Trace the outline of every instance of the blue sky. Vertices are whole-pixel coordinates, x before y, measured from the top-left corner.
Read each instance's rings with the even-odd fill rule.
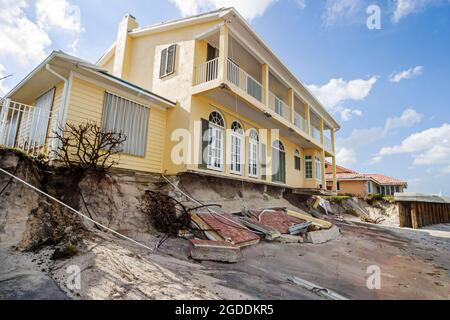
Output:
[[[118,23],[126,13],[132,13],[143,26],[233,4],[250,22],[256,30],[291,69],[311,89],[342,124],[342,130],[337,133],[338,162],[359,171],[370,173],[381,173],[409,181],[409,191],[450,194],[450,63],[450,0],[388,0],[380,1],[358,0],[172,0],[147,1],[140,0],[0,0],[0,77],[15,74],[0,82],[0,95],[5,93],[18,82],[50,52],[59,49],[94,62],[114,42]],[[369,5],[378,5],[381,16],[381,29],[369,30],[366,24],[368,16],[366,10]]]

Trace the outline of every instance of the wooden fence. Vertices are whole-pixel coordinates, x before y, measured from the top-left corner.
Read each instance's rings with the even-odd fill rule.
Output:
[[[399,211],[400,223],[400,227],[403,227],[417,229],[430,225],[450,223],[450,203],[446,203],[414,201],[403,201],[397,201]]]

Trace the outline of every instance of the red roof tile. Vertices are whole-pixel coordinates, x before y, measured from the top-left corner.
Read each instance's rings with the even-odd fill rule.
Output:
[[[296,225],[307,222],[288,215],[282,210],[251,210],[250,213],[255,221],[259,222],[263,225],[271,229],[278,231],[283,234],[289,234],[289,228]]]

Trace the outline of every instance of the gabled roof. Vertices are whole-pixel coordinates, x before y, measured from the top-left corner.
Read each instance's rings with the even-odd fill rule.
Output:
[[[132,91],[140,95],[148,97],[152,101],[165,107],[174,107],[176,103],[158,95],[138,86],[119,78],[113,76],[107,73],[107,70],[89,62],[74,56],[65,53],[61,51],[54,51],[41,63],[4,97],[8,98],[12,96],[38,74],[41,74],[46,71],[47,66],[57,62],[76,70],[84,70],[103,78],[103,81],[108,81],[115,84]]]
[[[353,172],[347,172],[343,173],[337,173],[335,178],[339,181],[372,181],[380,185],[407,185],[407,182],[402,181],[395,178],[390,177],[380,174],[368,174]],[[333,174],[326,174],[326,181],[333,181]]]

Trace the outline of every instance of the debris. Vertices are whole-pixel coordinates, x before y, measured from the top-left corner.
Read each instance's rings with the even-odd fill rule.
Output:
[[[272,241],[280,237],[281,233],[276,230],[275,230],[268,228],[262,224],[252,219],[245,218],[241,218],[240,220],[243,224],[251,229],[264,234],[266,240]]]
[[[195,239],[193,238],[195,237],[193,233],[188,230],[182,229],[183,230],[179,230],[178,236],[179,238],[183,238],[187,240]]]
[[[307,242],[314,244],[321,244],[338,238],[340,234],[340,230],[338,227],[334,226],[331,229],[318,231],[310,232],[307,233]]]
[[[294,235],[286,235],[284,234],[275,240],[276,241],[282,243],[288,244],[297,243],[303,243],[305,242],[303,237]]]
[[[239,247],[243,247],[256,244],[260,241],[260,237],[240,223],[224,216],[212,213],[198,213],[191,216],[192,220],[204,231],[206,236],[211,240],[218,241],[226,241]]]
[[[303,279],[299,278],[295,276],[293,276],[287,279],[290,281],[314,293],[323,298],[330,300],[349,300],[349,299],[329,289],[322,287]]]
[[[258,221],[263,225],[268,228],[272,230],[276,230],[282,234],[289,234],[289,228],[293,226],[301,224],[306,222],[305,220],[299,219],[295,217],[287,215],[283,208],[276,210],[250,210],[249,214],[252,219]]]
[[[236,263],[243,260],[243,257],[240,248],[229,243],[224,241],[197,240],[190,240],[192,244],[191,255],[192,259],[196,260],[205,261],[213,261],[231,263]]]
[[[292,235],[296,235],[304,233],[306,233],[308,229],[312,224],[312,222],[307,222],[300,224],[290,227],[289,228],[289,233]]]
[[[296,218],[299,219],[312,222],[313,224],[314,225],[319,227],[323,229],[330,229],[333,225],[333,224],[327,221],[315,218],[303,213],[296,212],[294,211],[288,210],[287,213],[288,215]]]

